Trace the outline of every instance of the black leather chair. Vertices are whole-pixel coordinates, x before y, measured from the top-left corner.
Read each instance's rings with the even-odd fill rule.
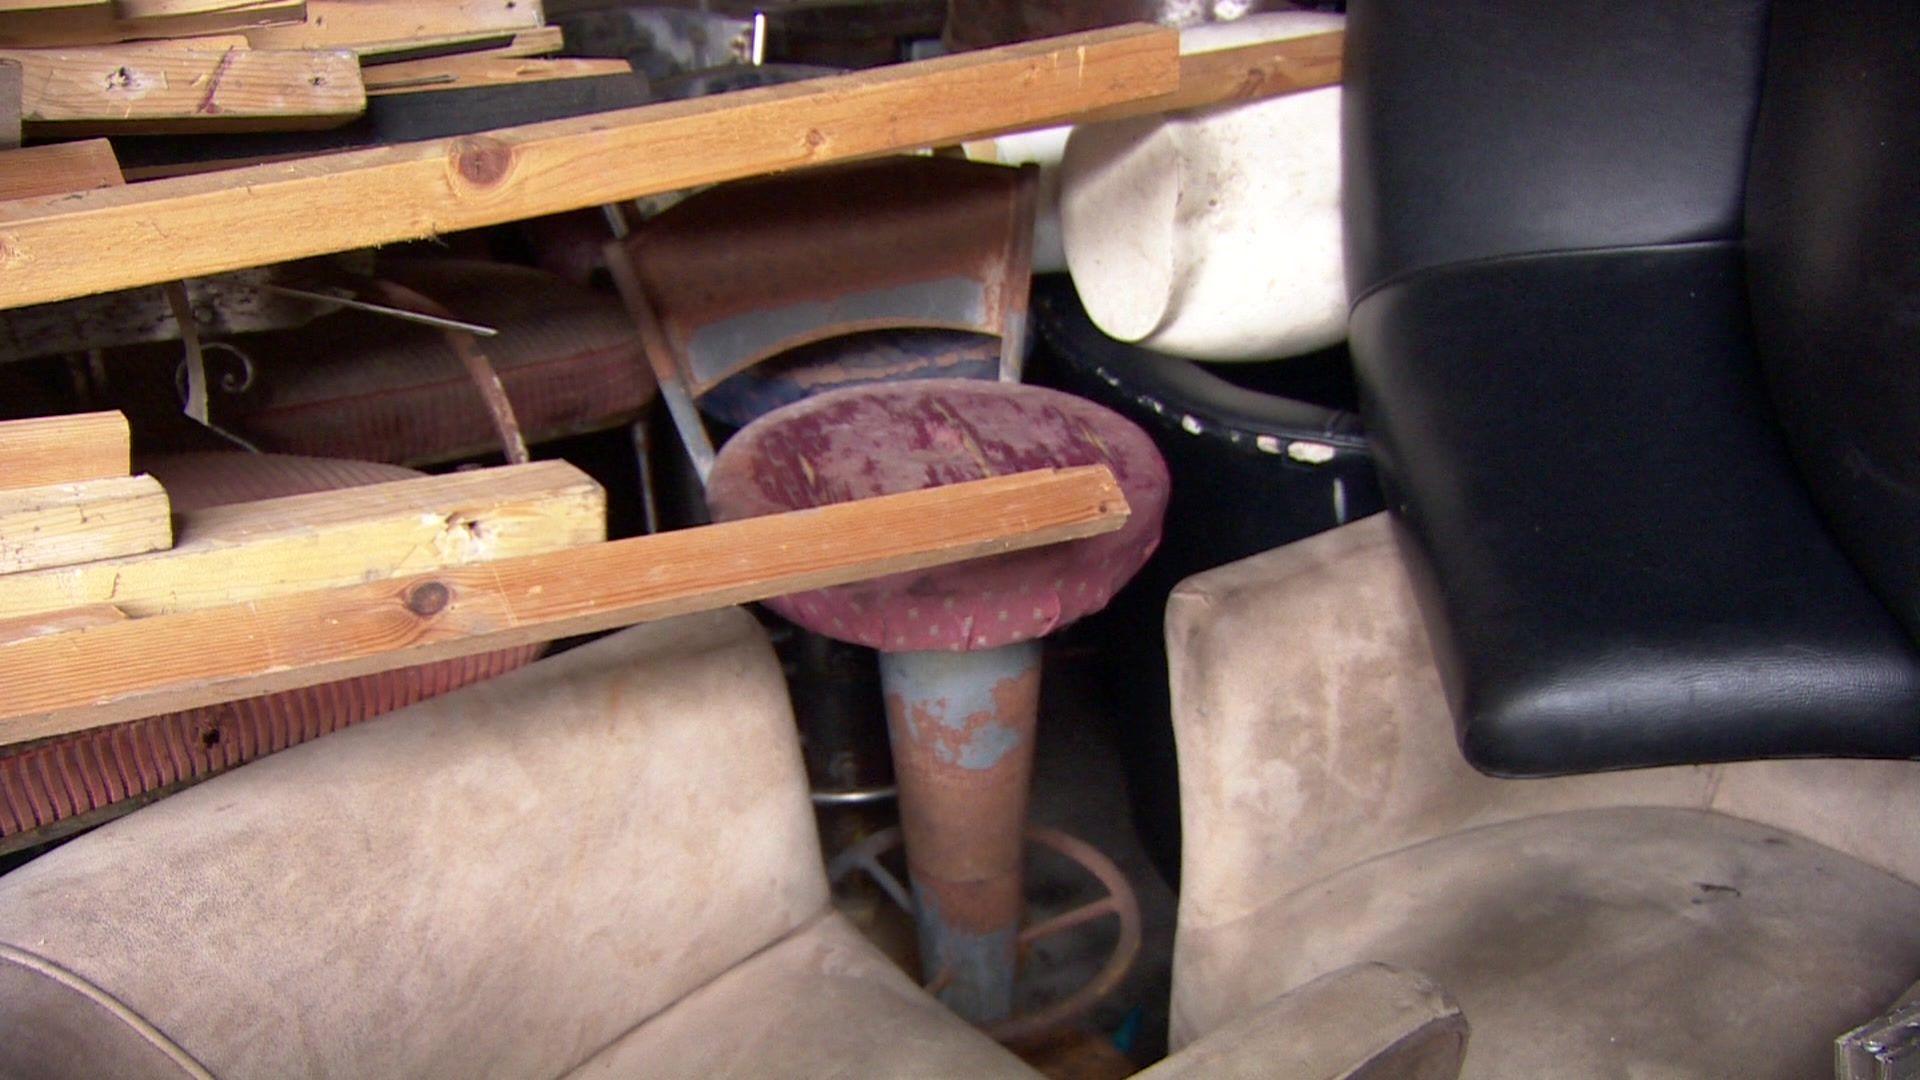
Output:
[[[1350,42],[1346,164],[1354,348],[1393,504],[1410,535],[1465,753],[1491,773],[1536,775],[1672,763],[1815,755],[1912,757],[1920,746],[1920,285],[1920,7],[1904,0],[1712,0],[1683,4],[1582,0],[1570,3],[1357,4]]]
[[[1176,1046],[1327,970],[1370,959],[1422,970],[1457,997],[1473,1032],[1467,1075],[1816,1077],[1832,1069],[1832,1039],[1892,1002],[1920,972],[1920,764],[1920,559],[1920,5],[1908,0],[1452,0],[1354,0],[1348,30],[1345,150],[1351,345],[1392,521],[1372,518],[1195,578],[1175,593],[1167,617],[1187,844],[1173,1004]]]

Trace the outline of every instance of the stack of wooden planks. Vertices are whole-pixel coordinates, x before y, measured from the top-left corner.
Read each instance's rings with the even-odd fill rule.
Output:
[[[604,492],[570,464],[553,461],[441,475],[177,514],[177,539],[168,531],[165,497],[155,484],[124,516],[0,517],[0,551],[15,552],[23,539],[42,558],[9,563],[0,574],[0,746],[211,704],[1097,534],[1125,523],[1127,503],[1105,468],[1050,470],[654,536],[604,543]],[[126,426],[117,413],[0,423],[0,474],[24,492],[126,481]]]
[[[172,546],[172,529],[167,494],[151,476],[130,476],[130,432],[119,413],[99,413],[0,425],[0,574],[12,574],[164,550]]]
[[[368,96],[629,73],[625,60],[538,60],[562,48],[560,29],[546,25],[540,0],[0,0],[0,148],[28,140],[96,135],[225,133],[324,129],[349,124],[366,112]]]

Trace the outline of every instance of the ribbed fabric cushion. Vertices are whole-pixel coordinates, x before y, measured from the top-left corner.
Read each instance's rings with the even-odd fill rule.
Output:
[[[1158,545],[1169,489],[1167,466],[1146,434],[1121,416],[1081,398],[1034,386],[963,380],[926,380],[834,391],[776,410],[748,426],[722,448],[709,481],[708,501],[717,520],[734,520],[1044,468],[1100,464],[1111,468],[1132,509],[1126,526],[1102,536],[777,598],[768,606],[808,629],[834,638],[889,651],[972,651],[1036,639],[1099,609],[1134,575]]]
[[[15,836],[210,776],[219,771],[528,664],[544,647],[531,645],[127,722],[0,751],[0,838]],[[176,512],[382,482],[419,475],[411,470],[366,462],[235,453],[194,453],[144,460],[138,466],[161,480]]]
[[[251,336],[238,342],[257,363],[254,389],[215,407],[237,430],[266,450],[422,466],[500,450],[499,440],[477,390],[440,330],[363,312],[340,311],[293,331]],[[535,269],[459,259],[383,264],[381,273],[441,303],[456,314],[500,331],[478,343],[498,373],[523,432],[531,443],[611,427],[630,421],[654,398],[655,383],[630,320],[617,300]]]

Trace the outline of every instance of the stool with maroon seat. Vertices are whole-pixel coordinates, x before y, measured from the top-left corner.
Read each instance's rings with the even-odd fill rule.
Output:
[[[1037,711],[1042,637],[1101,607],[1138,570],[1157,544],[1168,491],[1167,469],[1148,436],[1117,414],[1069,394],[1016,384],[1024,327],[1032,173],[947,159],[892,159],[709,190],[672,209],[608,252],[609,265],[638,324],[666,401],[707,483],[708,504],[717,520],[731,520],[1035,469],[1099,464],[1111,468],[1133,511],[1125,528],[1102,537],[779,598],[768,606],[807,630],[878,649],[925,975],[951,1008],[1005,1036],[1056,1020],[1062,1008],[1010,1022],[1022,907],[1022,844]],[[788,404],[756,419],[713,454],[692,399],[730,375],[794,346],[851,330],[913,325],[985,330],[1003,337],[1001,382],[934,379],[846,387]],[[1123,915],[1122,943],[1090,992],[1115,983],[1137,945],[1138,923],[1123,881],[1099,853],[1071,838],[1039,834],[1121,893],[1086,910]],[[777,214],[783,241],[764,244],[749,226]],[[739,250],[755,251],[757,273],[739,271]]]

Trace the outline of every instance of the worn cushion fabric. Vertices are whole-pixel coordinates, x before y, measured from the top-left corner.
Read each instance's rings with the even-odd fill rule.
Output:
[[[925,994],[838,914],[828,914],[693,992],[674,1007],[632,1031],[570,1075],[585,1080],[709,1080],[805,1077],[815,1080],[886,1080],[890,1078],[1032,1078],[1035,1074],[1010,1053]]]
[[[1355,961],[1382,961],[1427,973],[1458,1001],[1473,1031],[1463,1077],[1731,1076],[1799,1080],[1830,1068],[1831,1039],[1894,1000],[1920,970],[1920,888],[1793,834],[1709,812],[1632,807],[1542,816],[1461,832],[1357,865],[1287,896],[1240,921],[1208,931],[1208,952],[1221,962],[1189,976],[1233,981],[1239,997],[1258,1000]]]
[[[101,1076],[89,1062],[186,1057],[218,1076],[557,1076],[824,910],[827,893],[785,686],[770,648],[750,617],[736,609],[640,626],[503,677],[242,767],[106,826],[0,879],[0,1076]],[[71,1007],[71,1054],[49,1074],[39,1048],[48,1015]],[[53,989],[62,976],[91,997]]]
[[[1139,1080],[1390,1080],[1455,1080],[1469,1031],[1457,1004],[1436,984],[1419,974],[1376,963],[1361,963],[1331,972],[1283,994],[1139,1074]]]
[[[1920,881],[1909,811],[1920,788],[1920,764],[1891,761],[1774,761],[1648,769],[1523,781],[1490,779],[1459,756],[1431,650],[1389,519],[1379,515],[1191,578],[1169,601],[1168,633],[1186,842],[1174,969],[1172,1042],[1179,1046],[1230,1024],[1330,965],[1379,960],[1415,967],[1457,996],[1473,1029],[1468,1070],[1478,1075],[1745,1076],[1745,1056],[1702,1066],[1664,1032],[1660,1051],[1682,1055],[1671,1071],[1629,1072],[1640,1028],[1620,1032],[1619,1058],[1602,1055],[1596,1020],[1578,994],[1539,993],[1528,1016],[1509,998],[1490,1027],[1485,989],[1552,963],[1571,986],[1596,977],[1575,953],[1638,970],[1643,1001],[1596,995],[1604,1010],[1635,1013],[1634,1023],[1687,1025],[1724,1004],[1740,981],[1797,984],[1798,998],[1756,996],[1712,1021],[1733,1028],[1792,1032],[1798,1057],[1782,1056],[1784,1076],[1842,1030],[1880,1010],[1920,968],[1900,880]],[[1533,1035],[1574,1025],[1582,1047],[1551,1068],[1530,1070],[1488,1046]],[[1831,1027],[1828,997],[1870,998],[1883,977],[1889,997]],[[1583,825],[1620,807],[1660,807],[1629,830]],[[1696,911],[1732,896],[1694,883],[1730,885],[1751,899],[1743,911]],[[1316,891],[1344,881],[1361,882],[1323,900]],[[1759,827],[1787,843],[1742,840]],[[1485,834],[1500,842],[1453,847]],[[1829,885],[1850,895],[1830,904]],[[1506,1072],[1474,1062],[1509,1062]]]
[[[1150,439],[1128,420],[1081,398],[1033,386],[960,380],[930,380],[829,392],[775,411],[750,425],[722,448],[709,481],[708,500],[717,520],[734,520],[1044,468],[1101,464],[1111,468],[1132,509],[1126,526],[1102,536],[777,598],[769,606],[810,631],[888,651],[971,651],[1037,639],[1100,608],[1139,569],[1158,544],[1168,493],[1168,470]]]

